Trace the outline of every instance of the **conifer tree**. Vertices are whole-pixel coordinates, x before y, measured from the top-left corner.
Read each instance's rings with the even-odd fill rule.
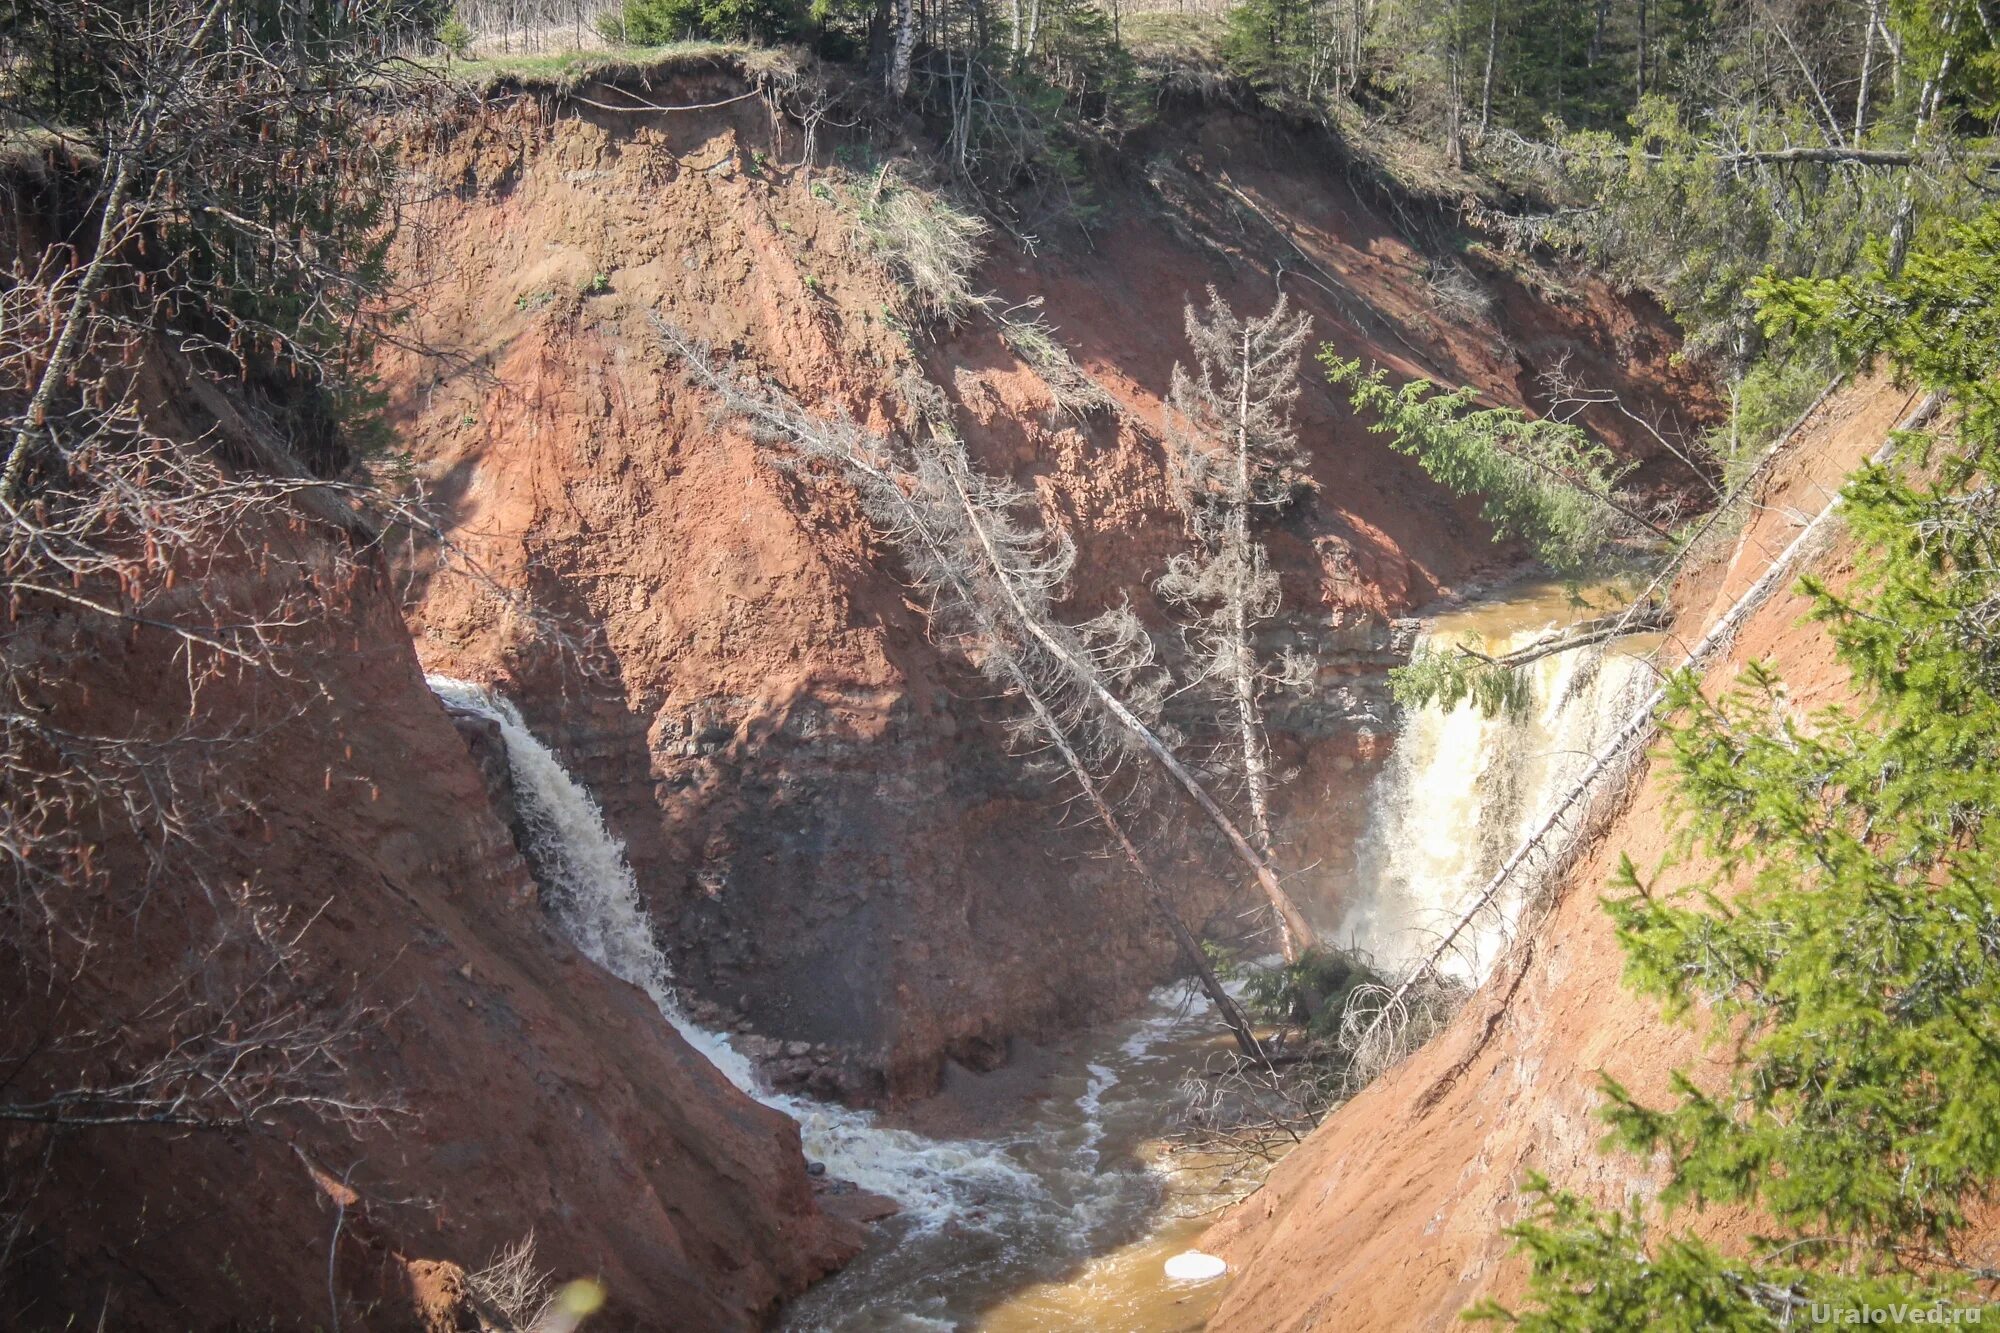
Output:
[[[1164,600],[1189,616],[1194,684],[1219,706],[1242,787],[1254,846],[1266,860],[1274,850],[1269,805],[1273,779],[1265,719],[1265,699],[1276,690],[1299,691],[1311,682],[1311,662],[1298,654],[1264,657],[1255,640],[1257,628],[1277,614],[1281,600],[1280,582],[1252,528],[1256,512],[1282,510],[1308,482],[1291,409],[1298,395],[1298,368],[1311,320],[1291,313],[1283,296],[1263,319],[1242,320],[1211,287],[1206,312],[1188,304],[1184,324],[1194,356],[1194,370],[1175,366],[1165,421],[1174,491],[1188,518],[1197,546],[1174,559],[1156,587]],[[1301,943],[1280,911],[1281,936],[1287,959],[1297,958]]]
[[[1658,1211],[1605,1212],[1537,1180],[1538,1212],[1511,1232],[1533,1267],[1527,1307],[1513,1311],[1488,1302],[1476,1314],[1538,1330],[1766,1328],[1789,1322],[1871,1322],[1865,1311],[1907,1307],[1898,1322],[1949,1322],[1950,1308],[1992,1296],[1992,1266],[1969,1248],[1969,1212],[2000,1177],[2000,844],[1989,824],[2000,804],[2000,486],[2000,212],[1990,212],[1899,267],[1885,244],[1866,277],[1762,283],[1758,292],[1768,327],[1829,336],[1848,362],[1878,357],[1947,397],[1950,429],[1917,445],[1932,467],[1866,466],[1846,486],[1844,513],[1865,554],[1850,589],[1807,583],[1855,684],[1856,704],[1798,717],[1775,673],[1756,663],[1718,700],[1687,675],[1671,691],[1670,763],[1686,849],[1701,849],[1713,868],[1694,880],[1648,879],[1627,859],[1606,903],[1627,954],[1626,983],[1730,1046],[1724,1082],[1680,1074],[1665,1104],[1647,1103],[1607,1077],[1605,1114],[1617,1144],[1666,1164]],[[1684,1208],[1749,1206],[1761,1219],[1747,1253],[1729,1254],[1674,1225]]]

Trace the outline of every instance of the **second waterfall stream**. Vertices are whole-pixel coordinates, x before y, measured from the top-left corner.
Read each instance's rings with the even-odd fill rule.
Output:
[[[1581,647],[1532,662],[1527,706],[1519,715],[1484,716],[1469,698],[1448,709],[1434,702],[1406,717],[1392,755],[1372,786],[1367,832],[1357,849],[1355,888],[1333,937],[1361,948],[1390,976],[1399,976],[1418,963],[1456,922],[1509,854],[1532,833],[1653,681],[1642,657],[1629,639],[1617,652]],[[1437,617],[1429,623],[1418,646],[1446,652],[1462,643],[1494,657],[1524,647],[1587,612],[1559,584],[1530,585]],[[1445,975],[1473,987],[1484,980],[1513,934],[1522,906],[1518,883],[1474,919],[1439,965]]]

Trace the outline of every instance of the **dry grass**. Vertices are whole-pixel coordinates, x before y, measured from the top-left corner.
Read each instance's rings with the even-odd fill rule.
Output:
[[[1447,318],[1471,321],[1487,319],[1493,313],[1494,303],[1492,296],[1474,273],[1462,263],[1450,258],[1432,262],[1425,279],[1427,294],[1433,306]]]
[[[538,1265],[535,1236],[532,1230],[515,1243],[499,1250],[485,1267],[467,1275],[467,1286],[482,1315],[500,1322],[500,1327],[508,1333],[528,1333],[540,1326],[556,1297],[551,1276]]]
[[[594,83],[644,85],[678,75],[717,73],[739,76],[747,87],[795,82],[803,66],[803,55],[790,48],[698,41],[658,47],[574,50],[548,54],[494,55],[432,62],[453,81],[480,94],[504,88],[567,95]]]
[[[956,207],[939,192],[899,177],[895,162],[882,167],[863,200],[858,222],[873,251],[890,265],[902,282],[914,319],[956,326],[992,300],[972,287],[972,276],[981,260],[991,229],[985,221]]]
[[[1002,336],[1021,359],[1034,369],[1048,387],[1058,411],[1078,421],[1085,420],[1094,415],[1116,413],[1118,402],[1083,370],[1056,337],[1054,330],[1041,318],[1015,319],[1003,315],[1000,320]]]
[[[94,166],[98,158],[81,134],[68,134],[43,127],[0,121],[0,173],[11,179],[46,179],[53,163],[69,160],[82,167]]]
[[[1145,68],[1198,68],[1219,70],[1222,66],[1220,48],[1227,27],[1222,12],[1181,11],[1156,9],[1124,15],[1120,24],[1121,38],[1136,62]]]

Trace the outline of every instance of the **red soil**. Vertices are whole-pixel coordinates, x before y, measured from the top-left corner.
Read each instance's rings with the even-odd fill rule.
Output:
[[[221,677],[190,698],[190,675],[165,635],[94,631],[59,605],[19,606],[8,650],[78,664],[69,679],[50,683],[49,720],[80,735],[172,734],[178,718],[243,737],[217,749],[216,785],[187,793],[200,818],[190,835],[216,856],[204,888],[179,864],[134,907],[151,851],[118,822],[97,848],[111,887],[68,907],[100,936],[84,971],[53,992],[8,990],[10,1083],[23,1098],[44,1078],[35,1043],[170,1004],[214,885],[249,885],[303,933],[307,990],[294,1003],[332,1007],[355,995],[381,1011],[347,1059],[351,1100],[400,1107],[353,1136],[297,1116],[263,1132],[3,1127],[6,1203],[24,1222],[0,1296],[0,1325],[22,1329],[73,1327],[81,1311],[102,1328],[411,1327],[420,1310],[435,1328],[461,1276],[533,1230],[541,1264],[560,1278],[597,1274],[611,1292],[604,1327],[743,1329],[854,1252],[858,1229],[818,1212],[793,1122],[738,1093],[662,1019],[649,998],[583,959],[555,930],[459,736],[425,685],[388,571],[371,555],[352,580],[328,575],[317,585],[322,617],[293,631],[285,650],[296,676]],[[259,557],[274,545],[318,570],[339,537],[256,530],[231,533],[219,573],[247,600],[295,593],[293,566]]]
[[[1147,586],[1186,539],[1166,491],[1157,425],[1187,301],[1212,282],[1242,308],[1261,309],[1282,285],[1341,352],[1484,385],[1521,402],[1536,370],[1561,358],[1649,403],[1699,399],[1655,313],[1591,288],[1553,305],[1486,264],[1490,314],[1447,318],[1425,295],[1426,257],[1325,157],[1326,144],[1224,112],[1185,125],[1160,147],[1173,179],[1157,192],[1130,178],[1105,183],[1109,230],[1028,256],[999,245],[980,276],[1006,304],[1037,297],[1064,342],[1126,410],[1082,427],[1054,418],[1048,391],[983,317],[914,350],[885,317],[901,295],[853,227],[849,177],[827,164],[809,174],[754,100],[705,113],[612,115],[555,98],[522,100],[435,132],[419,161],[453,190],[402,251],[405,275],[426,283],[416,335],[461,357],[457,365],[394,355],[383,364],[401,433],[450,506],[452,534],[596,649],[595,673],[577,672],[452,586],[431,588],[420,611],[420,652],[435,668],[502,682],[600,799],[627,844],[688,985],[772,1037],[834,1043],[843,1053],[826,1085],[860,1098],[928,1093],[948,1058],[988,1066],[1017,1034],[1035,1038],[1131,1006],[1173,958],[1121,876],[1090,859],[1091,836],[1058,830],[1048,791],[1003,756],[984,687],[926,643],[920,618],[839,484],[782,476],[728,423],[717,423],[660,348],[656,315],[775,376],[808,403],[893,420],[898,376],[918,370],[946,391],[977,459],[1029,486],[1081,548],[1072,606],[1083,615],[1128,596],[1160,626]],[[1509,564],[1472,515],[1361,426],[1310,367],[1298,413],[1320,494],[1268,535],[1296,631],[1318,650],[1327,696],[1353,681],[1378,691],[1388,617]],[[1379,731],[1354,702],[1301,718],[1278,745],[1305,776],[1289,792],[1285,830],[1303,860],[1321,861],[1305,892],[1337,897]],[[1244,899],[1198,871],[1182,876],[1190,914],[1231,925]],[[732,85],[694,81],[667,100],[715,100]]]

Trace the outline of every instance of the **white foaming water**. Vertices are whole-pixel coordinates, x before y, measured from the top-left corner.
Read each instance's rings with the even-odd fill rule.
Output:
[[[941,1140],[882,1125],[867,1113],[768,1092],[727,1036],[697,1027],[680,1009],[620,842],[606,829],[599,806],[525,726],[512,704],[480,686],[433,675],[431,689],[450,706],[491,719],[501,728],[534,861],[551,914],[586,957],[646,991],[666,1019],[740,1090],[799,1121],[805,1152],[838,1177],[901,1203],[901,1219],[843,1272],[814,1288],[788,1312],[786,1328],[815,1333],[903,1333],[984,1326],[989,1308],[1023,1288],[1085,1270],[1139,1267],[1126,1296],[1162,1286],[1157,1261],[1133,1258],[1155,1226],[1173,1227],[1180,1245],[1199,1222],[1171,1197],[1173,1169],[1149,1149],[1187,1066],[1227,1047],[1206,997],[1176,985],[1155,991],[1147,1016],[1085,1038],[1083,1059],[1073,1072],[1055,1071],[1048,1098],[1030,1106],[993,1139]],[[1048,1324],[1033,1315],[1033,1327],[1139,1327],[1121,1313],[1102,1320]],[[1101,1299],[1100,1284],[1086,1280],[1067,1300]],[[1144,1327],[1182,1327],[1179,1314]]]
[[[1373,785],[1368,829],[1357,851],[1357,890],[1336,935],[1369,953],[1388,974],[1400,975],[1418,963],[1463,913],[1510,851],[1535,829],[1605,737],[1622,722],[1645,678],[1637,657],[1588,647],[1543,658],[1530,666],[1532,695],[1527,717],[1483,717],[1470,699],[1447,711],[1435,703],[1409,717],[1390,760]],[[1494,656],[1529,644],[1561,623],[1557,599],[1544,589],[1539,596],[1490,604],[1438,619],[1420,643],[1441,650],[1466,642]],[[1473,986],[1482,982],[1510,938],[1522,905],[1517,888],[1480,915],[1439,965],[1446,974]]]
[[[1084,1141],[1077,1151],[1078,1162],[1082,1165],[1093,1169],[1099,1161],[1098,1146],[1104,1138],[1104,1126],[1101,1118],[1103,1110],[1103,1096],[1120,1081],[1115,1071],[1104,1065],[1092,1063],[1085,1066],[1089,1080],[1083,1093],[1077,1098],[1075,1105],[1081,1117],[1085,1133]]]
[[[934,1228],[967,1212],[967,1201],[1042,1193],[1042,1183],[993,1144],[975,1141],[942,1141],[879,1125],[866,1113],[762,1089],[750,1060],[734,1048],[727,1036],[701,1028],[686,1017],[671,990],[668,964],[654,937],[621,843],[608,830],[595,800],[528,729],[513,704],[482,686],[434,675],[426,678],[434,694],[451,705],[500,724],[520,807],[556,919],[578,948],[606,971],[645,990],[669,1023],[738,1089],[799,1121],[806,1156],[824,1163],[830,1174],[897,1201],[916,1225]]]

